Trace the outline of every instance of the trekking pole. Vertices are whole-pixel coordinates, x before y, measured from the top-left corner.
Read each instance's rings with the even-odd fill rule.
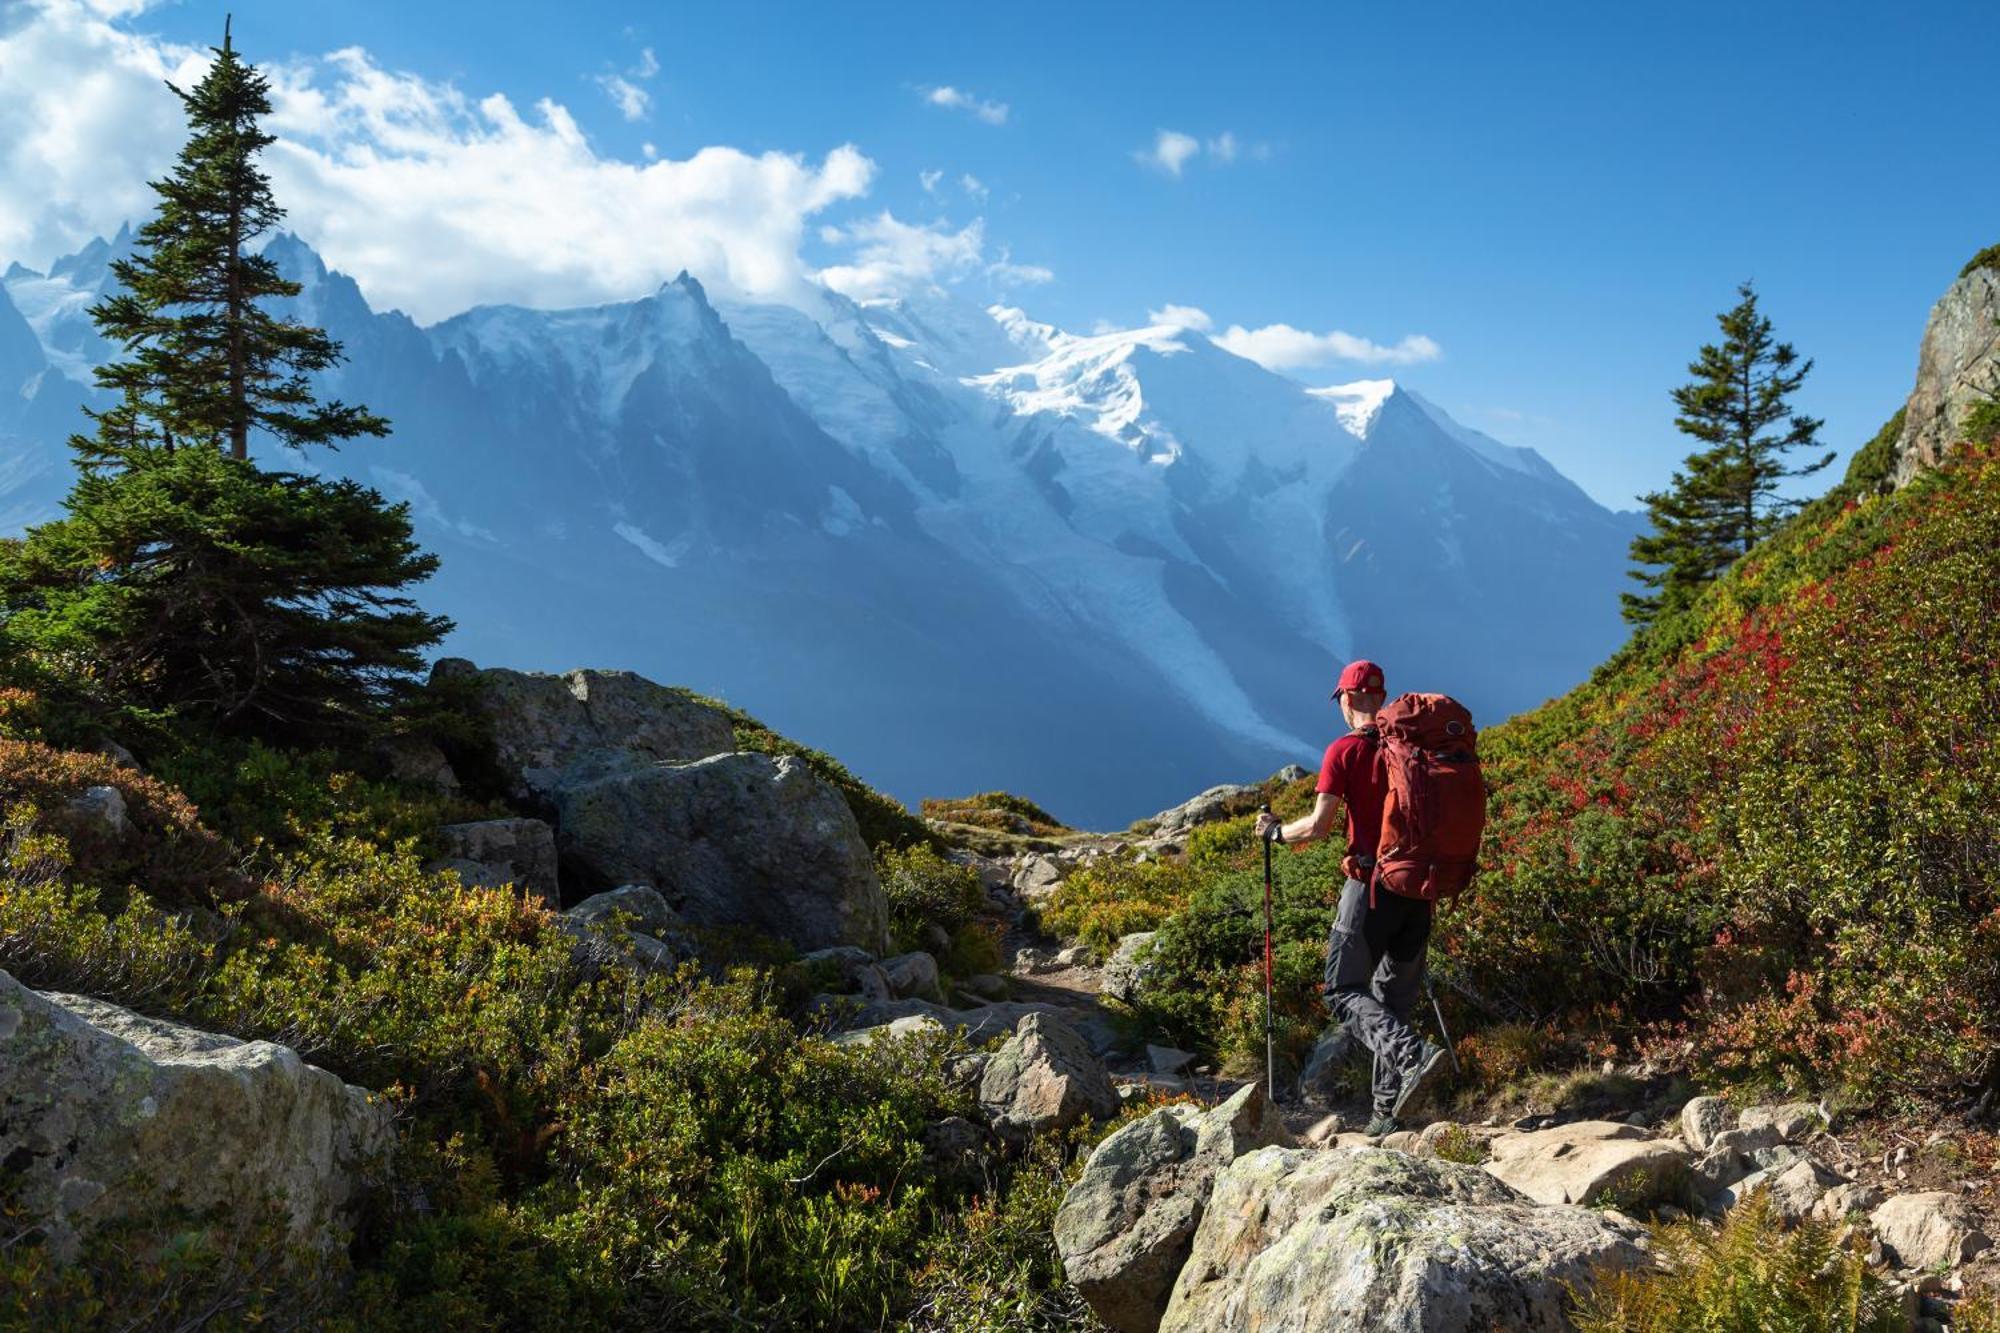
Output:
[[[1426,970],[1424,981],[1425,990],[1430,1002],[1444,1047],[1450,1058],[1454,1071],[1454,1077],[1462,1079],[1462,1069],[1442,1013],[1428,970]]]
[[[1273,996],[1272,897],[1272,845],[1270,837],[1263,837],[1264,896],[1264,960],[1267,1098],[1276,1101],[1275,1084]],[[1260,805],[1260,813],[1271,814],[1270,805]]]

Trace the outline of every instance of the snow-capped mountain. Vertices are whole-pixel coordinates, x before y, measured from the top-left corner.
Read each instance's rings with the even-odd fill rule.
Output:
[[[341,339],[349,358],[326,387],[392,418],[395,436],[294,464],[348,471],[411,505],[421,535],[445,560],[427,601],[459,622],[447,651],[523,667],[623,666],[720,695],[841,756],[901,797],[1001,786],[1029,792],[1074,820],[1120,823],[1216,780],[1311,760],[1338,724],[1324,696],[1339,661],[1365,652],[1387,666],[1392,688],[1448,689],[1490,722],[1572,685],[1621,637],[1616,597],[1634,519],[1599,507],[1537,455],[1476,433],[1387,379],[1313,390],[1225,351],[1198,331],[1171,325],[1082,337],[936,289],[913,299],[860,303],[823,291],[810,309],[715,300],[687,275],[638,300],[566,312],[482,306],[428,328],[369,308],[355,284],[285,236],[270,252],[303,287],[295,312]],[[63,439],[103,351],[82,313],[102,289],[123,234],[37,273],[15,266],[0,281],[0,520],[13,527],[49,510],[68,481]]]

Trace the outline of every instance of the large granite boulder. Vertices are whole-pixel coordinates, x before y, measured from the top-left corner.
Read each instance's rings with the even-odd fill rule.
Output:
[[[1655,1200],[1676,1193],[1686,1182],[1690,1156],[1680,1140],[1649,1139],[1642,1129],[1619,1122],[1585,1121],[1532,1132],[1503,1135],[1490,1141],[1491,1158],[1483,1168],[1503,1183],[1543,1204],[1594,1204],[1613,1193]]]
[[[553,830],[542,819],[508,818],[444,825],[436,831],[443,857],[426,868],[455,870],[465,885],[490,888],[512,885],[518,893],[538,898],[552,907],[560,904],[557,849]]]
[[[1097,1146],[1065,1196],[1055,1221],[1054,1236],[1069,1279],[1103,1322],[1119,1333],[1151,1333],[1158,1327],[1175,1280],[1189,1254],[1217,1173],[1244,1153],[1259,1147],[1291,1143],[1281,1118],[1267,1102],[1259,1085],[1251,1084],[1212,1110],[1189,1102],[1169,1105],[1120,1129]]]
[[[1022,1017],[1014,1033],[992,1056],[984,1070],[978,1093],[979,1106],[997,1133],[1024,1138],[1039,1132],[1069,1128],[1087,1115],[1102,1123],[1116,1115],[1121,1104],[1105,1067],[1082,1037],[1051,1013],[1033,1012]]]
[[[1508,1330],[1517,1333],[1567,1328],[1567,1290],[1606,1269],[1638,1267],[1647,1261],[1643,1228],[1621,1217],[1576,1207],[1537,1205],[1477,1168],[1375,1148],[1297,1149],[1266,1147],[1240,1157],[1219,1174],[1160,1326],[1164,1333],[1216,1333],[1252,1330],[1327,1333],[1436,1333],[1441,1330]]]
[[[112,1221],[142,1222],[176,1208],[196,1214],[271,1206],[280,1209],[294,1244],[324,1251],[344,1243],[365,1173],[389,1144],[388,1117],[363,1091],[308,1063],[287,1047],[206,1033],[82,997],[34,992],[0,971],[0,1153],[11,1193],[29,1221],[44,1232],[57,1259],[73,1259],[90,1230]]]
[[[1922,342],[1916,384],[1907,402],[1903,430],[1897,442],[1895,481],[1901,486],[1921,471],[1938,465],[1963,439],[1967,417],[1976,405],[2000,396],[2000,261],[1965,272],[1947,291],[1932,310]]]
[[[1244,784],[1222,784],[1205,790],[1178,805],[1158,813],[1148,821],[1152,826],[1149,836],[1159,838],[1182,837],[1198,825],[1224,820],[1254,809],[1260,797],[1260,787]]]
[[[1991,1239],[1980,1228],[1976,1212],[1958,1195],[1944,1190],[1898,1195],[1890,1198],[1869,1214],[1872,1230],[1905,1269],[1940,1270],[1955,1267],[1992,1245]]]
[[[479,667],[464,659],[446,658],[435,664],[431,679],[468,684],[471,703],[489,724],[497,758],[515,801],[539,807],[550,802],[561,773],[583,759],[623,753],[655,761],[693,761],[736,749],[733,724],[722,711],[630,672],[581,669],[558,675]]]
[[[656,885],[681,919],[697,927],[742,927],[788,941],[803,951],[850,943],[878,954],[888,951],[888,911],[882,887],[852,812],[841,794],[795,757],[734,752],[687,763],[647,762],[628,756],[605,756],[567,768],[554,788],[559,847],[566,876],[585,888],[647,882]]]

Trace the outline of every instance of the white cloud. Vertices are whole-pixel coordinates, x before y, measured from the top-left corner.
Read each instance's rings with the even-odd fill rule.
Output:
[[[959,184],[965,194],[977,201],[984,201],[990,193],[988,187],[975,176],[970,173],[965,173],[960,178]]]
[[[647,91],[617,74],[599,75],[597,80],[625,120],[637,121],[645,118],[650,106],[650,97]]]
[[[942,170],[925,170],[919,172],[919,179],[925,193],[934,196],[938,193],[938,186],[942,179],[944,174]]]
[[[955,232],[944,222],[922,225],[904,223],[886,211],[843,227],[825,227],[820,238],[828,243],[854,247],[853,260],[821,270],[819,277],[826,285],[858,300],[896,295],[942,283],[954,282],[979,269],[982,257],[984,224],[980,219]]]
[[[1209,139],[1206,146],[1210,156],[1226,164],[1234,161],[1239,151],[1239,145],[1234,133],[1225,130],[1219,136]]]
[[[385,69],[351,47],[322,58],[263,66],[273,83],[272,145],[264,160],[291,227],[361,283],[371,302],[430,321],[483,302],[557,306],[630,298],[687,268],[712,284],[757,296],[800,300],[811,275],[798,253],[805,227],[828,206],[866,194],[876,167],[850,144],[815,162],[790,154],[708,146],[687,158],[636,163],[601,156],[588,144],[567,108],[544,98],[524,117],[505,96],[474,98],[451,85]],[[186,131],[178,106],[162,80],[197,81],[208,55],[120,29],[76,0],[18,0],[0,9],[0,257],[41,265],[91,238],[151,214],[157,202],[145,183],[167,169]]]
[[[1162,307],[1148,311],[1148,323],[1154,325],[1172,325],[1199,331],[1206,331],[1212,327],[1212,319],[1206,311],[1196,307],[1168,303]]]
[[[1003,102],[982,100],[971,93],[948,85],[925,88],[921,90],[926,102],[933,106],[967,111],[983,122],[992,125],[1002,125],[1008,120],[1009,106]]]
[[[1000,258],[987,266],[985,271],[995,284],[1001,286],[1018,286],[1041,285],[1053,281],[1055,275],[1052,269],[1041,265],[1012,263],[1009,252],[1003,249]]]
[[[1436,360],[1443,351],[1433,339],[1421,334],[1408,335],[1389,346],[1338,330],[1318,334],[1279,322],[1252,331],[1236,324],[1213,339],[1227,350],[1274,370],[1298,369],[1340,360],[1372,365],[1408,365]]]
[[[637,84],[651,79],[659,73],[660,65],[652,49],[646,46],[641,51],[639,64],[621,74],[609,73],[598,76],[595,80],[610,98],[625,120],[635,122],[645,118],[650,108],[650,94]]]
[[[1158,131],[1154,145],[1149,149],[1138,151],[1133,155],[1141,163],[1176,177],[1181,175],[1185,163],[1200,152],[1200,142],[1192,136],[1172,130],[1163,129]]]

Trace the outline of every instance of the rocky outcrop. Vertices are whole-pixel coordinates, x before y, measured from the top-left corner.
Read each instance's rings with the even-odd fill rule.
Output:
[[[1257,786],[1244,784],[1222,784],[1207,789],[1176,806],[1160,812],[1147,821],[1151,826],[1149,837],[1162,838],[1184,837],[1195,826],[1230,818],[1256,806],[1260,790]]]
[[[733,725],[723,712],[631,672],[580,669],[558,675],[479,667],[464,659],[446,658],[435,664],[431,680],[466,689],[472,705],[489,725],[497,759],[516,802],[547,803],[562,772],[585,758],[621,753],[653,761],[692,761],[735,750]]]
[[[1120,1333],[1152,1333],[1158,1326],[1176,1278],[1187,1259],[1217,1174],[1242,1154],[1259,1147],[1290,1143],[1281,1119],[1265,1100],[1259,1085],[1249,1085],[1210,1111],[1188,1102],[1169,1105],[1120,1129],[1097,1146],[1058,1211],[1053,1233],[1069,1279],[1103,1322]]]
[[[694,958],[697,952],[680,919],[657,890],[648,885],[632,884],[589,897],[558,918],[560,927],[576,940],[585,963],[601,967],[616,952],[626,953],[644,968],[669,971]]]
[[[293,1243],[321,1251],[343,1243],[365,1170],[388,1144],[387,1115],[366,1094],[280,1045],[239,1040],[144,1017],[98,1000],[32,991],[0,972],[0,1153],[12,1194],[59,1258],[73,1258],[90,1229],[115,1221],[144,1221],[170,1208],[229,1213],[268,1206],[280,1209]]]
[[[1491,1140],[1491,1159],[1484,1168],[1502,1183],[1543,1204],[1595,1204],[1612,1191],[1641,1200],[1657,1199],[1675,1191],[1687,1172],[1687,1150],[1677,1141],[1648,1138],[1644,1130],[1622,1122],[1584,1121],[1537,1131],[1502,1136]]]
[[[849,943],[879,954],[887,950],[887,904],[870,855],[846,800],[797,757],[735,752],[687,763],[641,762],[628,757],[605,756],[566,769],[554,789],[559,845],[565,871],[581,883],[607,885],[640,882],[655,884],[682,919],[695,926],[745,928],[787,941],[804,950]]]
[[[1971,269],[1957,280],[1933,308],[1923,338],[1915,388],[1907,401],[1902,432],[1896,444],[1895,482],[1900,486],[1925,469],[1935,467],[1963,440],[1965,423],[1974,406],[2000,396],[2000,261]]]
[[[1068,1128],[1087,1116],[1101,1122],[1116,1116],[1121,1104],[1104,1066],[1083,1038],[1053,1014],[1038,1011],[1024,1016],[1009,1039],[992,1056],[984,1069],[978,1096],[980,1107],[997,1133],[1022,1138],[1046,1131]]]
[[[1425,1333],[1447,1329],[1559,1330],[1566,1327],[1567,1288],[1606,1270],[1646,1263],[1643,1230],[1622,1218],[1581,1208],[1539,1206],[1477,1168],[1373,1148],[1310,1150],[1269,1147],[1242,1156],[1220,1173],[1160,1326],[1162,1333],[1219,1333],[1223,1330],[1311,1330],[1315,1333]]]
[[[557,850],[553,829],[540,819],[510,818],[445,825],[436,830],[443,857],[425,867],[432,870],[452,869],[467,886],[494,888],[510,885],[520,894],[536,897],[552,907],[560,904],[557,871]]]

